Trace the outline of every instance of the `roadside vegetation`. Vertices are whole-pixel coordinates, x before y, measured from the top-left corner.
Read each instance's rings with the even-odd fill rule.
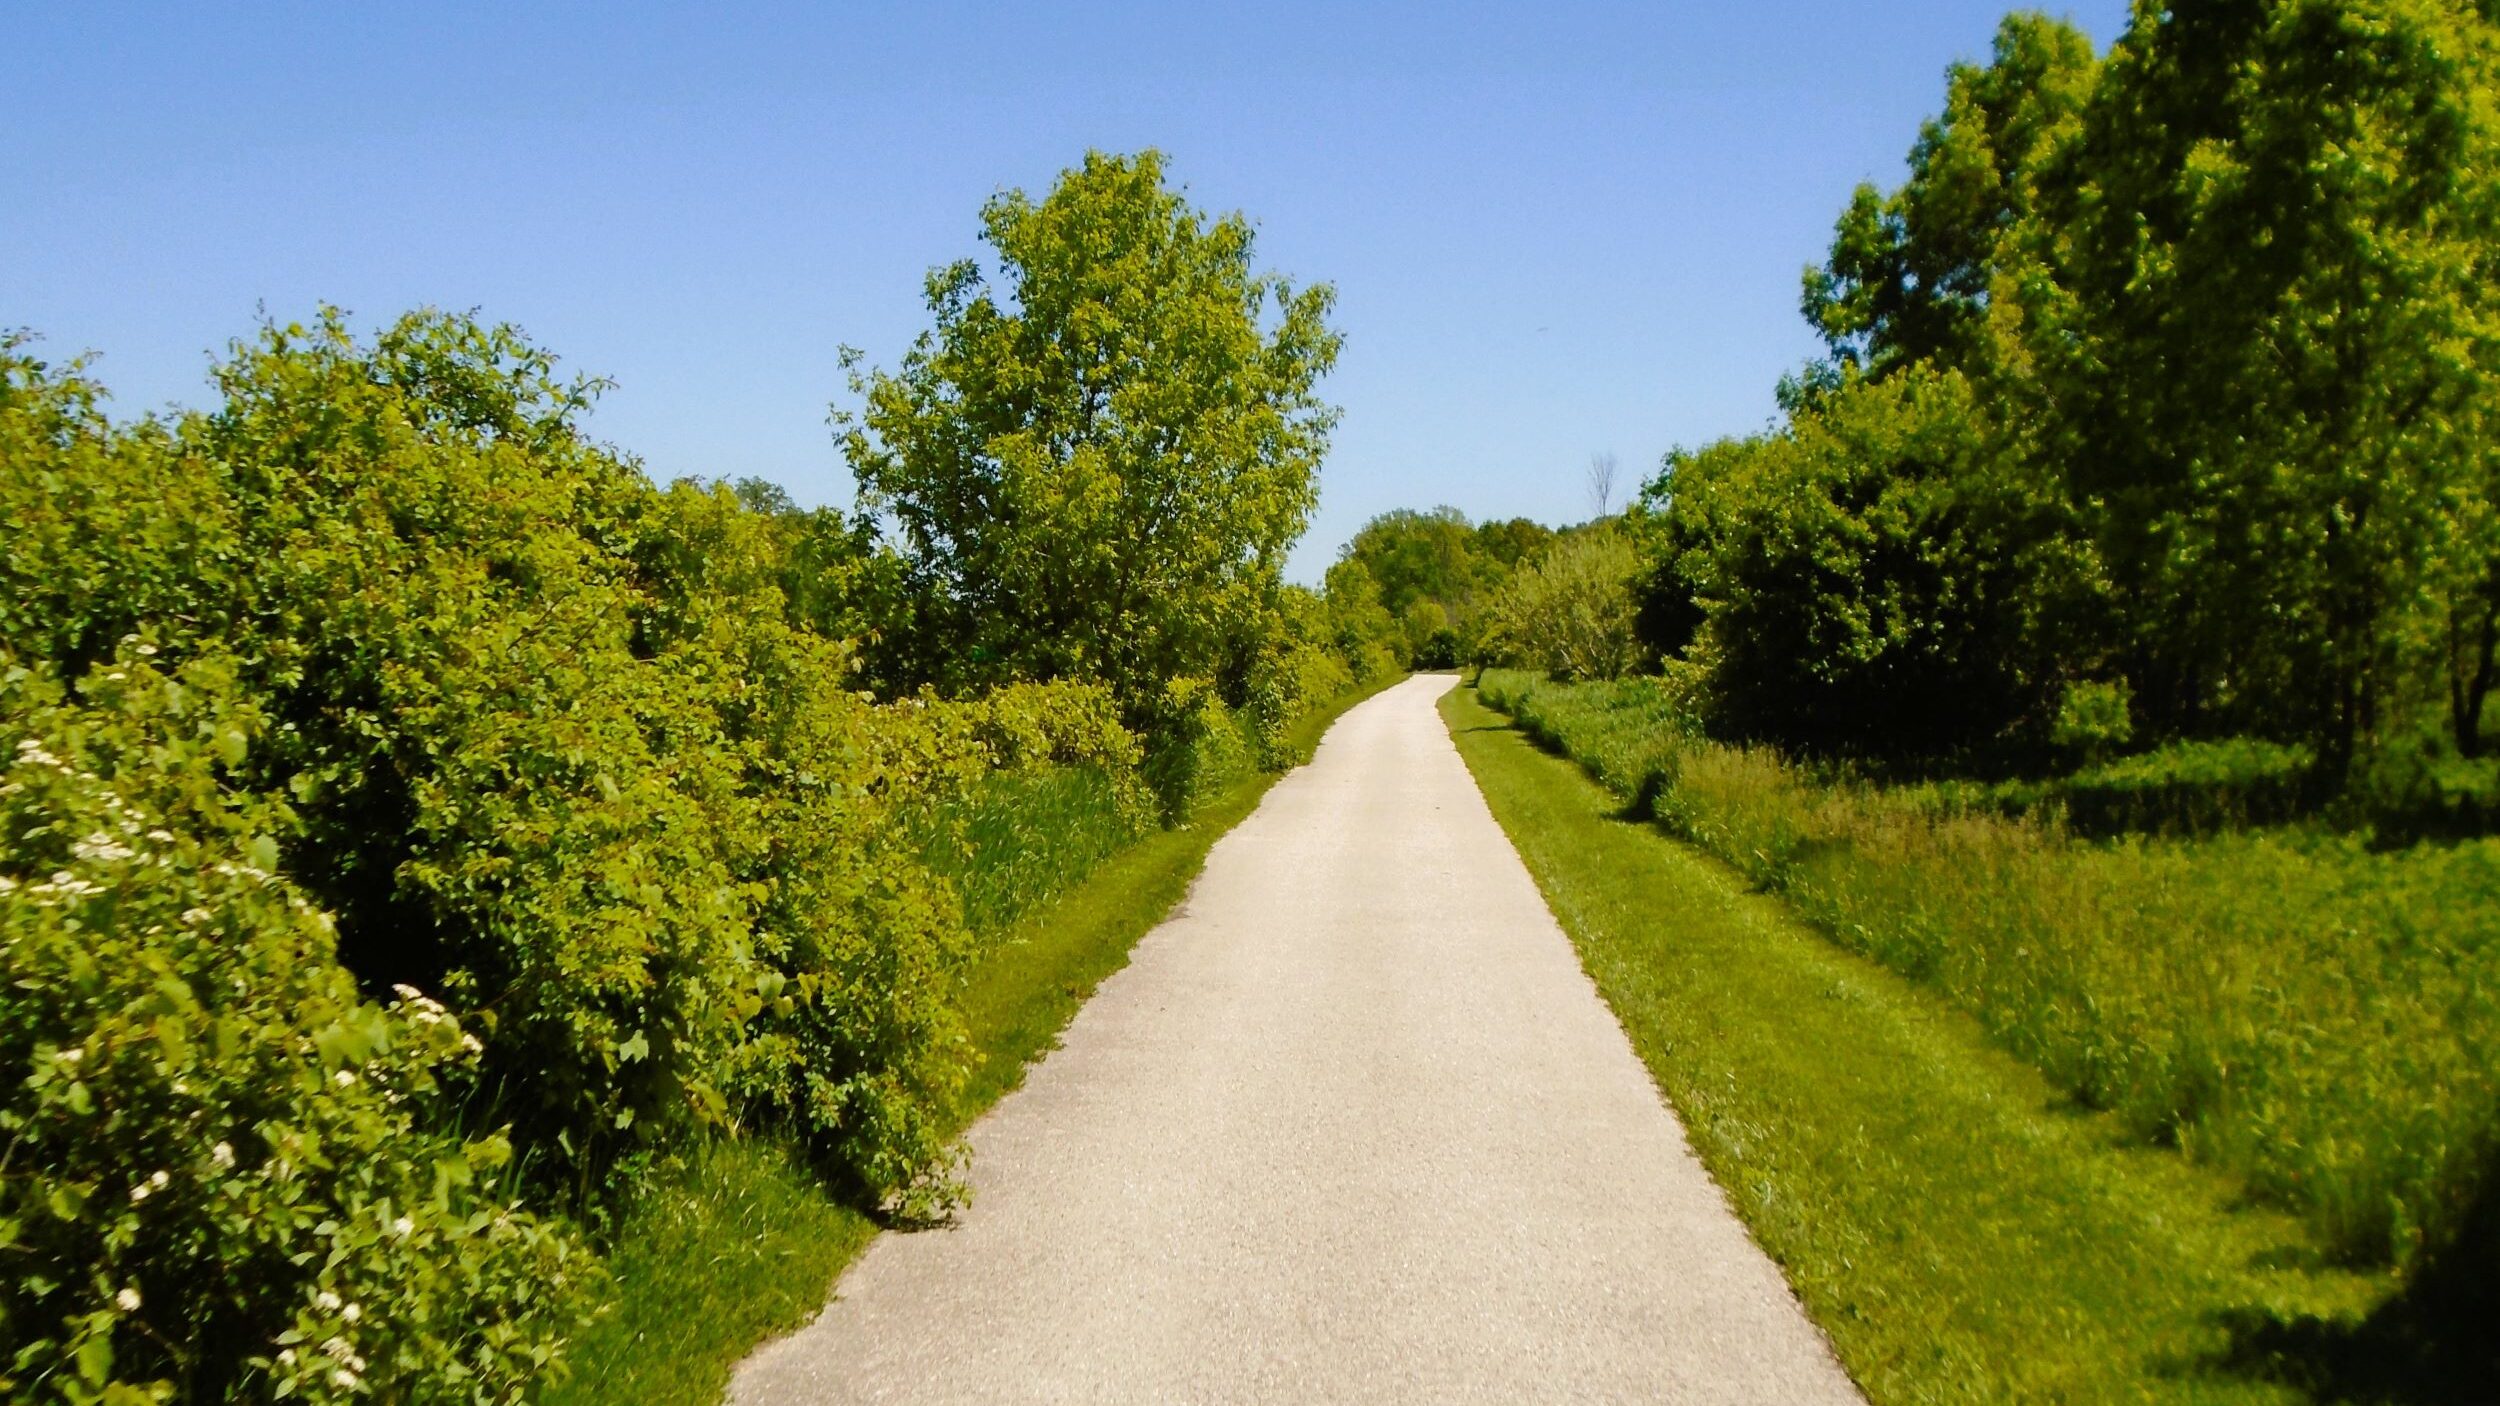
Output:
[[[1537,749],[1524,732],[1462,689],[1442,705],[1463,756],[1642,1059],[1679,1113],[1702,1160],[1874,1403],[2029,1402],[2289,1403],[2316,1400],[2482,1400],[2405,1319],[2393,1272],[2336,1269],[2295,1217],[2248,1205],[2234,1182],[2138,1142],[2117,1117],[2084,1109],[1933,990],[1838,947],[1778,896],[1755,893],[1742,875],[1626,812],[1621,795]]]
[[[1395,664],[1343,646],[1339,604],[1281,582],[1281,555],[1303,528],[1333,412],[1314,395],[1335,354],[1327,294],[1255,271],[1247,221],[1190,209],[1151,155],[1090,157],[1041,199],[1004,194],[982,213],[993,265],[951,264],[931,284],[932,329],[891,374],[859,367],[840,440],[863,489],[858,513],[799,509],[770,484],[659,484],[581,427],[596,391],[514,330],[424,311],[360,338],[339,314],[261,329],[218,365],[213,408],[117,422],[81,365],[49,366],[19,337],[0,362],[0,710],[9,724],[0,814],[0,1060],[16,1070],[0,1097],[1,1395],[68,1402],[533,1398],[567,1378],[585,1335],[713,1309],[733,1335],[784,1324],[877,1221],[940,1215],[962,1196],[952,1145],[961,1124],[1184,880],[1206,828],[1295,755],[1312,722]],[[710,1381],[745,1342],[713,1341],[686,1379]],[[730,1255],[686,1233],[693,1222],[745,1227]],[[1134,888],[1085,898],[1087,878],[1126,873]]]
[[[593,1321],[576,1349],[577,1373],[545,1396],[550,1403],[631,1401],[656,1406],[705,1406],[716,1401],[736,1364],[759,1342],[807,1323],[823,1305],[834,1281],[881,1226],[869,1210],[829,1197],[786,1139],[711,1137],[656,1166],[620,1205],[610,1258],[616,1282],[615,1309]],[[932,865],[966,894],[1009,894],[1020,878],[1034,883],[1022,899],[966,905],[982,951],[967,970],[962,999],[971,1068],[945,1118],[960,1131],[1020,1083],[1028,1062],[1042,1056],[1100,982],[1125,964],[1131,947],[1181,901],[1215,841],[1252,810],[1279,772],[1247,769],[1185,825],[1131,830],[1119,803],[1087,804],[1065,773],[1049,779],[1039,824],[993,818],[1032,790],[1026,778],[1003,774],[992,786],[997,794],[974,808],[993,828],[982,843],[953,845]],[[1384,675],[1301,717],[1284,741],[1288,761],[1307,760],[1321,733],[1344,709],[1402,675]],[[1129,836],[1116,846],[1097,842],[1111,833]]]
[[[2436,0],[2275,0],[2222,13],[2142,5],[2109,52],[2040,14],[2008,17],[1987,62],[1955,66],[1898,189],[1856,192],[1801,300],[1827,351],[1780,386],[1781,418],[1763,433],[1672,453],[1629,510],[1559,537],[1515,571],[1475,648],[1484,701],[1592,773],[1623,811],[1711,854],[1826,940],[1949,1004],[2099,1125],[2217,1176],[2239,1197],[2290,1219],[2313,1257],[2385,1279],[2375,1311],[2260,1313],[2256,1337],[2321,1394],[2479,1399],[2500,1387],[2484,1337],[2500,1250],[2499,781],[2485,719],[2500,631],[2500,335],[2490,258],[2500,244],[2500,29],[2486,9]],[[2409,1385],[2348,1375],[2375,1361]]]
[[[2500,913],[2500,839],[2384,850],[2324,827],[2238,831],[2202,838],[2078,839],[2053,822],[1958,808],[1924,788],[1896,789],[1812,773],[1765,750],[1717,743],[1676,725],[1662,690],[1652,681],[1571,685],[1498,669],[1483,675],[1482,696],[1542,744],[1580,761],[1632,813],[1707,851],[1840,945],[1944,996],[2081,1106],[2105,1111],[2137,1141],[2176,1148],[2302,1218],[2324,1251],[2348,1262],[2420,1269],[2443,1253],[2483,1257],[2493,1161],[2500,1145]]]

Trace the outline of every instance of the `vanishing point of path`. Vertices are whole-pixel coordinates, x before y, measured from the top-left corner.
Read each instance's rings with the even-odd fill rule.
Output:
[[[834,1402],[1495,1402],[1854,1403],[1860,1400],[1775,1270],[1722,1201],[1477,791],[1434,706],[1452,679],[1421,675],[1348,712],[1309,765],[1278,782],[1252,817],[1216,845],[1190,898],[1082,1008],[1056,1051],[971,1131],[973,1202],[952,1228],[882,1235],[845,1276],[820,1320],[750,1358],[731,1390],[741,1406]]]

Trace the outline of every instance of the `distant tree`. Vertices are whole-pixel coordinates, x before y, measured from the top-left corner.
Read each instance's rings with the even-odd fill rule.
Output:
[[[1617,458],[1611,451],[1592,455],[1587,471],[1586,478],[1593,518],[1604,518],[1612,514],[1617,474]]]
[[[1337,413],[1316,395],[1341,341],[1326,321],[1334,293],[1253,270],[1254,234],[1243,216],[1206,217],[1166,184],[1164,158],[1151,150],[1132,157],[1091,153],[1038,202],[1019,190],[995,196],[983,210],[983,229],[1005,278],[996,292],[972,259],[934,270],[926,287],[934,322],[894,372],[851,370],[861,407],[835,420],[864,508],[892,522],[922,613],[915,624],[932,681],[959,690],[1011,678],[1087,677],[1106,681],[1133,707],[1152,703],[1170,678],[1215,676],[1232,638],[1257,630],[1277,599],[1283,555],[1316,502],[1316,470]]]
[[[1479,584],[1471,547],[1474,531],[1465,515],[1456,508],[1445,506],[1426,511],[1398,509],[1374,517],[1357,532],[1340,554],[1345,558],[1361,562],[1378,589],[1380,604],[1392,614],[1403,617],[1418,600],[1429,600],[1447,607],[1464,605]]]
[[[1554,537],[1554,530],[1525,517],[1497,522],[1489,521],[1479,525],[1474,533],[1474,548],[1479,561],[1501,571],[1506,572],[1542,551]]]
[[[738,502],[748,510],[776,518],[788,518],[796,515],[801,511],[787,490],[777,483],[758,477],[748,476],[732,481],[729,486]]]
[[[1515,572],[1489,604],[1479,653],[1497,662],[1541,669],[1565,680],[1613,679],[1631,673],[1643,663],[1643,653],[1634,629],[1635,589],[1642,562],[1620,529],[1607,524],[1558,537],[1545,552]]]

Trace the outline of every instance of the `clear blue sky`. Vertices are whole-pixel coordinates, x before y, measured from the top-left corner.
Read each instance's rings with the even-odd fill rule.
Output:
[[[35,328],[51,356],[92,349],[121,413],[202,400],[209,355],[269,312],[298,319],[329,300],[371,322],[424,303],[515,321],[573,365],[617,379],[595,427],[662,477],[763,475],[809,502],[847,501],[848,486],[824,423],[844,342],[889,365],[926,321],[918,293],[927,267],[978,251],[976,210],[997,188],[1041,188],[1088,148],[1162,147],[1199,205],[1253,217],[1267,267],[1338,286],[1346,350],[1328,392],[1346,411],[1295,576],[1312,580],[1361,521],[1386,508],[1451,503],[1478,517],[1586,518],[1589,455],[1613,451],[1628,486],[1670,447],[1758,427],[1771,413],[1774,380],[1814,350],[1795,309],[1797,280],[1856,181],[1895,181],[1919,120],[1939,106],[1946,63],[1984,54],[2001,7],[1994,0],[1741,4],[893,5],[718,7],[15,5],[0,58],[12,129],[0,152],[0,324]],[[2124,21],[2124,0],[2086,0],[2065,10],[2105,46]]]

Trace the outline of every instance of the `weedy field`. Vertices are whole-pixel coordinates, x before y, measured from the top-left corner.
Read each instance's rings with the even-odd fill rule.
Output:
[[[2446,1315],[2492,1253],[2493,1152],[2500,1124],[2500,839],[2374,848],[2367,838],[2314,825],[2176,838],[2077,839],[2053,820],[1944,805],[1933,788],[1894,788],[1813,773],[1767,750],[1712,743],[1680,724],[1670,693],[1654,679],[1568,686],[1516,671],[1486,670],[1481,695],[1542,746],[1576,760],[1635,816],[1701,848],[1834,942],[1945,998],[2082,1108],[2105,1114],[2139,1144],[2173,1148],[2300,1220],[2321,1257],[2358,1266],[2387,1265],[2431,1299],[2403,1310]]]
[[[2298,1211],[2340,1255],[2407,1266],[2458,1237],[2485,1190],[2500,1123],[2500,839],[2376,849],[2363,837],[2318,827],[2265,829],[2195,838],[2076,839],[2055,823],[1941,805],[1930,795],[1819,777],[1766,749],[1719,745],[1680,730],[1654,681],[1558,686],[1518,672],[1487,671],[1483,696],[1541,742],[1580,761],[1615,793],[1787,902],[1838,943],[1945,994],[2085,1106],[2112,1112],[2139,1137],[2244,1177],[2254,1192]]]

